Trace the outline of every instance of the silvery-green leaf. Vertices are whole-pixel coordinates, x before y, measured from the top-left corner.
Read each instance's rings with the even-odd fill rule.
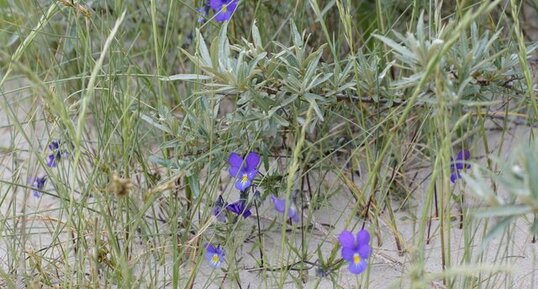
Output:
[[[481,218],[496,217],[519,216],[532,212],[532,210],[530,207],[522,205],[510,205],[512,206],[493,207],[481,209],[474,212],[474,216]]]
[[[485,250],[487,246],[492,239],[496,237],[500,234],[512,223],[513,218],[514,217],[510,216],[504,218],[500,221],[493,225],[493,227],[487,234],[484,238],[482,242],[481,249],[481,251]]]
[[[414,53],[408,49],[401,45],[397,43],[393,40],[387,37],[380,35],[375,34],[374,37],[378,38],[379,39],[398,53],[404,58],[408,59],[415,63],[418,62],[418,59]]]
[[[200,29],[196,29],[197,40],[198,39],[199,40],[198,45],[198,50],[203,61],[204,65],[209,66],[207,67],[212,67],[212,63],[210,54],[204,39],[199,30]]]
[[[195,74],[175,74],[177,75],[166,76],[160,77],[160,80],[165,81],[185,80],[208,80],[213,78],[210,76]]]
[[[303,42],[302,37],[299,33],[297,28],[294,22],[292,21],[290,21],[291,30],[293,42],[296,47],[298,48],[303,47],[304,43]]]
[[[256,20],[254,20],[251,28],[252,32],[253,41],[257,49],[263,49],[263,45],[261,39],[260,33],[258,28],[256,24]]]

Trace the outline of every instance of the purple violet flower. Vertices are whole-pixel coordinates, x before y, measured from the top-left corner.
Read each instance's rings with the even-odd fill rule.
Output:
[[[260,157],[256,152],[251,152],[246,156],[245,161],[236,153],[234,152],[229,155],[229,162],[230,166],[229,172],[236,180],[235,187],[241,191],[245,191],[251,184],[253,180],[257,174],[257,167],[260,161]]]
[[[58,163],[57,162],[61,157],[62,156],[57,153],[53,153],[48,156],[47,166],[52,167],[56,167]]]
[[[371,252],[371,248],[369,244],[370,238],[368,231],[362,230],[358,232],[356,238],[355,238],[351,232],[346,230],[341,233],[339,237],[339,241],[342,248],[341,253],[344,260],[348,262],[349,266],[349,271],[354,274],[360,274],[365,270],[367,266],[366,259],[370,257]]]
[[[226,215],[224,211],[224,208],[227,207],[227,204],[222,197],[222,195],[219,195],[216,202],[214,203],[212,212],[215,217],[216,215],[217,220],[223,223],[225,223],[227,220]]]
[[[67,158],[69,154],[69,153],[64,151],[64,152],[59,148],[60,146],[59,141],[52,141],[48,146],[48,147],[51,152],[48,157],[47,166],[51,167],[55,167],[58,165],[58,161],[59,161],[63,158]]]
[[[455,161],[451,156],[451,161],[450,168],[451,172],[450,179],[452,183],[455,183],[457,180],[462,178],[460,172],[461,171],[465,169],[468,169],[472,166],[466,161],[470,159],[470,152],[467,150],[461,150],[463,151],[459,151]]]
[[[204,5],[204,6],[195,10],[199,13],[201,14],[197,20],[198,23],[205,23],[208,12],[210,7],[208,5]]]
[[[210,266],[216,269],[221,267],[223,262],[225,261],[225,253],[223,249],[219,246],[216,247],[211,244],[206,244],[206,249],[207,251],[205,255],[205,259],[209,262]]]
[[[226,208],[227,210],[232,212],[238,215],[238,216],[242,216],[246,219],[248,217],[252,214],[249,207],[246,207],[246,200],[242,199],[239,200],[233,203],[227,205]]]
[[[32,186],[34,189],[32,189],[33,196],[36,198],[40,198],[42,194],[40,191],[43,190],[45,184],[47,179],[47,176],[44,176],[40,178],[38,177],[36,177],[33,179]]]
[[[273,195],[272,194],[271,198],[274,204],[274,207],[276,211],[284,214],[285,212],[286,207],[286,203],[285,199],[280,199]],[[290,205],[288,211],[288,217],[291,218],[292,222],[299,222],[300,218],[299,219],[299,214],[296,205],[292,202],[290,202]]]
[[[59,141],[51,141],[51,142],[48,146],[49,150],[54,151],[55,151],[59,149]]]
[[[237,0],[211,0],[209,1],[209,5],[216,13],[215,20],[219,22],[223,22],[229,20],[237,7]]]

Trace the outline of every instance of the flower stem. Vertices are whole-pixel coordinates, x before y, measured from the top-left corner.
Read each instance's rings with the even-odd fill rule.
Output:
[[[258,236],[260,244],[259,247],[259,251],[261,263],[261,268],[265,267],[264,266],[264,258],[262,246],[262,239],[260,226],[260,222],[258,210],[258,206],[256,201],[254,201],[254,203],[256,214],[257,224]]]

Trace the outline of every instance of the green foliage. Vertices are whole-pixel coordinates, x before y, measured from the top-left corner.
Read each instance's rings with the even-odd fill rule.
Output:
[[[474,169],[476,179],[464,174],[464,177],[475,193],[484,201],[486,206],[478,210],[474,213],[476,217],[483,218],[497,217],[502,220],[490,230],[490,235],[493,236],[500,233],[512,223],[511,220],[518,217],[531,217],[538,215],[538,147],[533,140],[531,144],[521,146],[514,151],[511,158],[511,162],[507,163],[494,158],[493,160],[503,174],[497,174],[490,171],[486,172],[495,183],[502,185],[503,190],[507,192],[509,196],[499,196],[497,192],[492,191],[489,184],[485,181],[479,169]],[[538,220],[534,217],[530,228],[534,234],[538,234]]]

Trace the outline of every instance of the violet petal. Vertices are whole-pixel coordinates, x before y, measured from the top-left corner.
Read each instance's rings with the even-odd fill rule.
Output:
[[[353,248],[355,245],[355,239],[353,235],[350,231],[344,230],[339,236],[339,241],[341,246],[345,248]]]
[[[275,210],[281,213],[284,213],[285,211],[285,205],[286,207],[285,201],[284,199],[280,199],[272,195],[271,198],[274,204],[274,206]]]
[[[363,272],[366,269],[367,265],[365,261],[363,260],[362,259],[359,263],[355,264],[354,262],[350,262],[349,265],[349,271],[354,274],[359,274]]]
[[[260,161],[260,157],[257,153],[253,152],[251,152],[247,155],[246,160],[247,170],[250,171],[255,170],[258,166]]]
[[[357,241],[359,245],[366,245],[369,243],[370,239],[370,235],[368,231],[366,230],[360,230],[357,234]]]

